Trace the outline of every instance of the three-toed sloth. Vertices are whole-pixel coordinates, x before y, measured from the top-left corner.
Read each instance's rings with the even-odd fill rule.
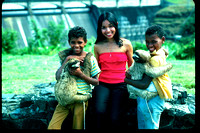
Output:
[[[131,75],[131,79],[134,80],[141,80],[143,76],[144,73],[149,76],[153,78],[156,78],[164,74],[173,68],[171,63],[168,63],[165,65],[157,67],[154,67],[149,63],[151,56],[149,52],[142,50],[136,50],[133,56],[134,62],[129,69],[129,74]],[[158,93],[156,92],[150,92],[146,90],[142,90],[135,87],[131,85],[127,84],[127,87],[130,94],[130,98],[136,99],[135,98],[138,96],[148,100],[158,95]]]
[[[60,105],[64,106],[78,102],[80,102],[87,101],[90,97],[91,99],[91,94],[81,95],[77,94],[77,85],[76,81],[77,77],[69,74],[69,69],[76,69],[80,67],[80,61],[78,59],[74,58],[68,61],[65,66],[63,70],[62,68],[62,72],[60,76],[60,79],[56,82],[55,87],[55,96],[59,104],[62,104]],[[88,71],[87,69],[84,70]]]

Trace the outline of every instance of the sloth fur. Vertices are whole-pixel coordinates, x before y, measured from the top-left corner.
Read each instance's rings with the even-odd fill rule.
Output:
[[[56,82],[55,87],[55,96],[59,104],[60,104],[63,106],[64,106],[75,103],[80,102],[87,101],[90,97],[91,99],[91,94],[89,94],[81,95],[77,94],[77,85],[76,81],[77,77],[69,74],[69,69],[78,69],[76,68],[80,67],[80,62],[78,59],[74,58],[68,61],[65,66],[63,70],[62,68],[62,72],[60,76],[60,79]],[[91,53],[88,53],[90,57],[89,58],[88,60],[84,60],[84,65],[82,71],[85,75],[90,76],[90,72],[91,66],[90,61]]]
[[[153,78],[156,78],[164,74],[172,69],[172,64],[170,63],[167,64],[162,66],[156,67],[151,66],[151,64],[149,63],[151,56],[149,52],[142,50],[136,50],[136,51],[133,56],[134,62],[129,69],[129,74],[131,75],[131,79],[134,80],[141,80],[143,76],[144,73],[149,76]],[[128,84],[127,87],[130,94],[130,98],[136,99],[137,97],[135,96],[138,96],[148,100],[158,95],[158,93],[156,92],[150,92],[146,90],[142,90],[137,88],[133,86]]]

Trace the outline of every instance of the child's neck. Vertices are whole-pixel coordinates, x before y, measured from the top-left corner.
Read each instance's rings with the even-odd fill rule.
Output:
[[[87,52],[83,51],[81,53],[77,54],[73,54],[73,55],[82,56],[86,56]]]
[[[111,43],[115,42],[114,38],[110,39],[106,39],[101,42]]]

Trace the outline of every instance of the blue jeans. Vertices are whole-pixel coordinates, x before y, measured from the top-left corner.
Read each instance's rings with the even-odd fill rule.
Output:
[[[160,118],[162,112],[164,108],[164,106],[165,100],[160,98],[161,97],[157,96],[149,100],[148,101],[142,98],[138,97],[137,98],[137,111],[138,125],[138,129],[157,129],[159,128]],[[153,92],[157,91],[153,83],[152,81],[147,90]]]

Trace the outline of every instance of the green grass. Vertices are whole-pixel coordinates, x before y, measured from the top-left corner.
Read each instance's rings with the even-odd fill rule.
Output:
[[[179,83],[183,85],[183,86],[187,88],[188,93],[196,94],[195,93],[195,60],[168,60],[166,61],[173,64],[173,66],[172,70],[168,72],[169,75],[172,81],[172,83]]]
[[[55,81],[55,73],[57,69],[59,66],[59,60],[57,55],[52,56],[38,55],[24,55],[22,56],[18,55],[14,56],[10,55],[2,55],[2,93],[26,93],[30,92],[33,85],[41,83],[48,83],[54,81]]]
[[[32,89],[33,85],[41,83],[47,83],[55,81],[55,73],[59,66],[59,60],[57,54],[53,56],[41,55],[24,55],[22,56],[18,55],[12,56],[14,55],[2,55],[2,93],[6,94],[11,93],[21,94],[22,93],[27,93],[32,92]],[[168,73],[173,83],[181,83],[183,86],[188,88],[188,93],[195,93],[195,60],[168,60],[169,63],[170,61],[173,65],[173,69]]]

